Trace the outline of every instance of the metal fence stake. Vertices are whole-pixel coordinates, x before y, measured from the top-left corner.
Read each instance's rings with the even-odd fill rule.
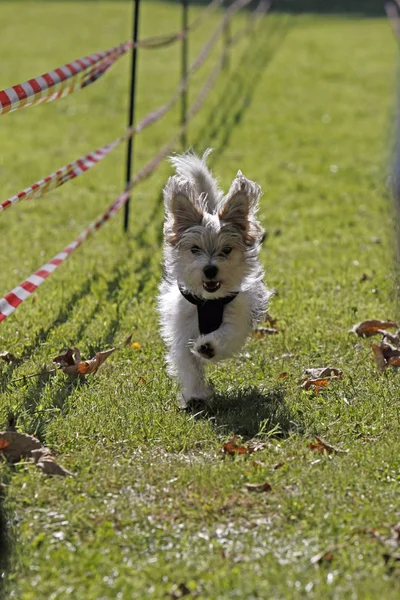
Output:
[[[228,70],[229,68],[230,59],[229,55],[231,42],[231,19],[229,19],[226,24],[224,28],[223,45],[224,43],[223,52],[223,66],[224,70]],[[223,6],[228,8],[229,4],[229,0],[223,0]]]
[[[182,126],[181,142],[183,150],[185,150],[187,145],[187,132],[186,128],[187,108],[187,99],[188,91],[187,87],[188,63],[188,0],[182,0],[182,31],[184,32],[184,36],[182,40],[181,55],[181,77],[186,83],[185,87],[182,91],[181,98],[181,128]]]
[[[137,50],[136,43],[138,39],[139,15],[139,10],[140,0],[134,0],[133,19],[133,41],[135,45],[132,50],[131,69],[130,94],[129,112],[128,123],[128,127],[131,128],[134,122],[135,104],[136,78],[137,54]],[[130,185],[132,169],[132,164],[133,142],[134,136],[131,136],[128,141],[127,146],[126,177],[126,189]],[[129,227],[130,197],[125,205],[124,218],[124,231],[127,232]]]

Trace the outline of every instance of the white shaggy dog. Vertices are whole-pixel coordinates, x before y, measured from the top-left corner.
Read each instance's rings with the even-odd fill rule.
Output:
[[[264,232],[256,218],[261,189],[257,184],[245,178],[239,170],[226,196],[221,191],[206,164],[209,149],[201,158],[190,152],[170,158],[178,174],[169,178],[164,189],[164,196],[166,216],[164,227],[164,275],[158,298],[162,335],[169,349],[167,359],[170,374],[177,375],[182,387],[184,407],[197,400],[205,400],[212,395],[212,389],[205,384],[204,366],[229,357],[242,348],[255,323],[261,320],[265,312],[270,294],[263,282],[263,271],[258,256]]]

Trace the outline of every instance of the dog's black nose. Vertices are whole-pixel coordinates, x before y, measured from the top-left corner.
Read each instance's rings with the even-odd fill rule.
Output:
[[[218,268],[214,265],[208,265],[204,267],[203,272],[207,279],[214,279],[216,276],[218,272]]]

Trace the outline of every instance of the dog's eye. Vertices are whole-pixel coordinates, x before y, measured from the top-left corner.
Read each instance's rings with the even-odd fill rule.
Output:
[[[199,246],[195,245],[191,247],[191,250],[192,254],[198,254],[201,250],[201,248]]]
[[[221,253],[225,256],[229,255],[231,253],[232,249],[231,247],[224,247],[223,249],[222,247]]]

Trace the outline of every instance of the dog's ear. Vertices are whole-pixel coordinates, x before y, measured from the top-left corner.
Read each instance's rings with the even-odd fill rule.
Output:
[[[219,212],[219,219],[224,223],[230,224],[240,230],[242,234],[246,244],[251,245],[258,241],[263,231],[255,217],[258,207],[258,203],[261,193],[261,189],[259,185],[243,176],[239,170],[237,176],[234,180]]]
[[[191,186],[190,182],[180,180],[175,177],[171,177],[168,181],[164,189],[164,197],[166,213],[167,218],[165,228],[165,234],[168,242],[172,244],[176,244],[184,232],[191,227],[201,224],[203,217],[203,212],[190,198]]]

